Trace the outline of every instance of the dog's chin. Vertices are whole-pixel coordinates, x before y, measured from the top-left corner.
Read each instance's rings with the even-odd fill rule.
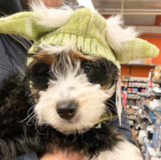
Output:
[[[70,120],[65,120],[59,117],[57,117],[56,116],[55,121],[51,122],[40,119],[38,121],[38,125],[41,126],[46,125],[44,126],[49,126],[65,135],[74,134],[80,134],[85,132],[91,129],[98,121],[100,116],[94,119],[89,120],[88,118],[88,121],[86,117],[77,116],[72,119]]]
[[[78,121],[67,121],[65,122],[60,124],[60,126],[56,125],[52,126],[53,128],[62,133],[66,135],[73,134],[81,134],[88,131],[89,130],[95,125],[95,123],[91,123],[93,122],[87,124],[87,123],[84,125],[83,125]]]

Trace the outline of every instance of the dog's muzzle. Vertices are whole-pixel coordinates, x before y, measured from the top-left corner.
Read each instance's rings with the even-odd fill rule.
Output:
[[[78,106],[76,102],[72,101],[61,101],[60,103],[59,101],[56,107],[57,112],[60,117],[66,120],[69,120],[75,116],[73,115],[75,115],[78,108]]]

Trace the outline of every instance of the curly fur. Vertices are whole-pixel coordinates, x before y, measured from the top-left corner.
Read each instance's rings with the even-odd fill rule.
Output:
[[[42,155],[46,152],[53,152],[54,148],[58,148],[65,151],[67,148],[78,152],[83,151],[85,155],[91,157],[99,155],[100,152],[106,150],[110,150],[120,141],[124,141],[120,137],[118,133],[117,133],[105,123],[102,123],[102,128],[100,129],[93,128],[81,134],[77,134],[65,135],[61,133],[49,126],[37,126],[37,122],[31,120],[29,124],[26,122],[29,120],[24,120],[28,115],[28,110],[33,110],[29,109],[34,105],[34,99],[31,93],[28,80],[24,77],[17,76],[13,76],[8,78],[0,88],[0,159],[5,159],[9,160],[13,159],[19,155],[26,153],[32,152],[32,151],[36,152],[38,156]]]
[[[33,103],[33,98],[28,97],[31,92],[30,93],[29,85],[28,81],[24,78],[18,75],[9,77],[3,84],[0,88],[0,159],[2,158],[3,159],[7,155],[7,159],[11,159],[17,155],[20,149],[17,149],[17,147],[14,147],[16,144],[13,139],[16,137],[21,137],[25,123],[20,123],[20,121],[24,119],[27,115],[27,112]]]

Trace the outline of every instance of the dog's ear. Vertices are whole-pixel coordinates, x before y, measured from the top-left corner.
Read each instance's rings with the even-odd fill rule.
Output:
[[[32,10],[31,12],[23,12],[19,13],[6,17],[1,18],[0,21],[0,33],[7,34],[16,34],[20,35],[25,38],[29,40],[37,41],[38,40],[43,36],[48,33],[55,30],[63,25],[68,21],[71,16],[73,12],[73,10],[68,7],[57,9],[51,8],[47,8],[42,1],[38,0],[30,4],[30,6]]]

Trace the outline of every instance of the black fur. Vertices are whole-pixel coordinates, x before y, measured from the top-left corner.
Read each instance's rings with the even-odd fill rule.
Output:
[[[17,143],[15,138],[17,137],[21,137],[22,132],[25,125],[25,123],[19,123],[27,116],[27,112],[32,105],[34,104],[34,99],[29,95],[31,94],[28,81],[22,76],[16,75],[9,77],[3,84],[0,88],[0,159],[6,157],[8,158],[6,159],[11,159],[17,155],[19,151],[18,147],[13,146]]]
[[[102,86],[106,86],[106,84],[109,88],[112,86],[117,82],[119,74],[118,75],[119,71],[118,69],[113,62],[110,61],[105,58],[101,57],[97,57],[95,61],[86,60],[82,61],[81,66],[81,71],[85,73],[87,76],[90,82],[94,84],[99,84]],[[48,86],[49,79],[51,79],[56,80],[56,76],[52,73],[51,75],[50,70],[51,66],[43,63],[42,59],[46,57],[38,57],[40,58],[36,58],[36,63],[31,63],[31,66],[33,67],[29,67],[28,73],[27,77],[28,76],[33,83],[33,87],[39,90],[45,90]],[[67,64],[69,55],[62,53],[60,57],[60,55],[56,55],[57,62],[56,66],[59,73],[66,74],[61,72],[66,72],[67,69],[69,64],[68,63]],[[73,66],[74,68],[74,63]]]
[[[33,82],[33,87],[40,90],[45,90],[48,86],[48,81],[49,81],[48,79],[50,78],[49,74],[48,74],[50,70],[50,66],[46,64],[42,63],[37,63],[31,68],[33,69],[28,70],[28,71],[27,75],[29,79]]]
[[[96,84],[100,84],[102,86],[109,85],[113,86],[117,81],[118,79],[118,75],[119,71],[117,67],[110,61],[105,58],[101,57],[100,59],[100,57],[95,61],[90,61],[86,60],[82,62],[81,66],[84,71],[86,74],[90,82]]]
[[[1,86],[0,91],[0,159],[11,160],[22,154],[31,152],[32,151],[36,152],[38,156],[42,156],[46,152],[52,152],[54,148],[59,148],[63,150],[67,149],[67,148],[78,152],[83,150],[85,154],[91,157],[95,155],[97,156],[101,151],[108,150],[112,150],[115,145],[120,141],[122,141],[118,133],[117,133],[105,123],[103,121],[101,129],[91,128],[91,129],[80,134],[73,134],[66,136],[49,126],[38,126],[35,120],[28,123],[29,119],[24,120],[28,115],[28,111],[33,106],[34,104],[34,98],[30,91],[29,82],[24,75],[23,77],[17,76],[13,76],[9,78],[5,81],[3,86]]]

